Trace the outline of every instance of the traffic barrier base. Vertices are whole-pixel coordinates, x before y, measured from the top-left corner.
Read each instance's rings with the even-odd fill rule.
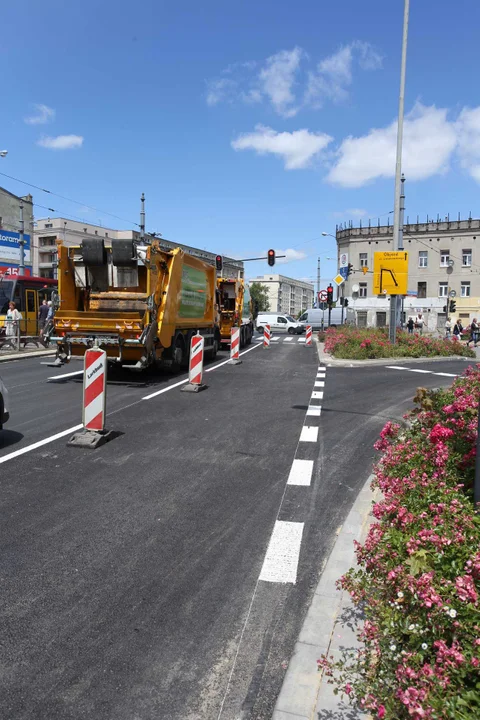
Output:
[[[183,385],[181,389],[182,392],[190,392],[197,393],[207,388],[207,385],[203,384],[196,384],[188,383],[184,385]]]
[[[91,449],[95,449],[105,444],[118,435],[112,431],[102,430],[104,431],[97,431],[83,430],[73,434],[66,445],[69,446]]]

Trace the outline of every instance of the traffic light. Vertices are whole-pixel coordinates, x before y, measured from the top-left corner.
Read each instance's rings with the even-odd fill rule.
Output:
[[[447,305],[444,305],[443,308],[443,312],[446,313],[447,311]]]
[[[452,299],[451,299],[449,303],[449,312],[451,313],[455,312],[456,306],[456,301]]]
[[[222,272],[223,266],[223,258],[221,255],[217,255],[215,259],[216,268],[217,272]]]
[[[351,263],[348,264],[347,275],[347,279],[353,271],[353,264]]]
[[[330,284],[327,288],[327,305],[331,306],[333,303],[333,286],[331,285]]]
[[[344,301],[344,307],[348,307],[349,302],[347,298],[345,298]]]
[[[269,249],[267,254],[268,264],[270,266],[274,266],[275,264],[275,250],[273,249]]]

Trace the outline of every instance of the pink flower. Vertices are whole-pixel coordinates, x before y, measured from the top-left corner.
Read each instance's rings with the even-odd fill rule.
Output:
[[[385,717],[385,709],[384,705],[379,705],[377,712],[377,717],[381,719]]]

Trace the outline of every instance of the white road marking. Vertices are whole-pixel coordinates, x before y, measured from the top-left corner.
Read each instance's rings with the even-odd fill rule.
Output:
[[[323,391],[313,391],[311,397],[313,399],[323,399],[323,395],[324,395]]]
[[[326,375],[325,372],[318,372],[316,376],[317,379],[325,379]]]
[[[8,454],[0,457],[0,464],[4,463],[17,457],[27,453],[54,441],[60,438],[73,433],[83,428],[83,424],[79,424],[68,429],[51,436],[25,447]]]
[[[451,377],[457,377],[457,374],[447,373],[440,372],[436,372],[432,374],[434,374],[438,376]]]
[[[314,387],[317,387],[324,388],[325,384],[325,382],[320,380],[316,380],[314,384]]]
[[[431,374],[436,376],[451,377],[458,377],[458,374],[451,373],[437,372],[430,370],[426,370],[406,367],[404,366],[386,366],[387,369],[401,370],[409,372],[413,372],[425,374]]]
[[[297,577],[297,571],[301,545],[304,523],[280,521],[277,520],[272,533],[262,568],[259,579],[267,582],[290,583],[295,584]]]
[[[293,339],[293,337],[286,337],[284,340],[284,342],[291,342]]]
[[[306,414],[308,416],[317,416],[317,417],[321,415],[321,406],[308,406],[308,408]]]
[[[75,376],[83,374],[84,370],[83,369],[78,371],[77,371],[60,375],[48,377],[47,380],[48,381],[54,380],[53,381]]]
[[[387,369],[404,370],[409,370],[409,368],[407,368],[404,366],[386,366]]]
[[[314,426],[308,426],[304,425],[302,429],[300,437],[300,442],[317,442],[318,438],[318,434],[319,428]]]
[[[424,374],[431,374],[432,371],[427,370],[419,369],[408,368],[408,371],[413,372]]]
[[[306,342],[306,338],[298,338],[298,342],[300,343],[304,343]]]
[[[271,341],[279,341],[280,339],[280,337],[278,336],[272,336],[271,339]]]
[[[313,460],[294,459],[287,482],[287,485],[308,486],[311,484],[311,479],[313,471]]]

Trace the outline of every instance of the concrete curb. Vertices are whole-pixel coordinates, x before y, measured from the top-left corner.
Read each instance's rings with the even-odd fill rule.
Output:
[[[28,352],[21,352],[9,354],[4,356],[0,354],[0,362],[6,362],[10,361],[30,358],[35,357],[40,357],[52,355],[56,353],[56,350],[36,350]]]
[[[467,358],[463,356],[440,356],[415,358],[405,357],[395,357],[376,359],[357,360],[341,359],[336,359],[323,351],[323,344],[316,339],[318,355],[320,360],[329,366],[338,367],[351,367],[378,366],[394,364],[402,364],[440,362],[456,361],[475,362],[475,358]]]
[[[322,674],[317,669],[317,659],[331,648],[337,618],[347,602],[344,591],[336,589],[335,582],[355,564],[354,540],[361,541],[371,521],[370,515],[374,494],[370,487],[373,476],[371,474],[360,492],[344,524],[340,529],[333,548],[324,568],[293,653],[275,707],[271,720],[313,720],[321,709],[326,712],[342,710],[342,697],[333,695],[333,689],[324,682]],[[329,714],[325,717],[342,717],[345,715]],[[358,718],[367,716],[359,714]]]

